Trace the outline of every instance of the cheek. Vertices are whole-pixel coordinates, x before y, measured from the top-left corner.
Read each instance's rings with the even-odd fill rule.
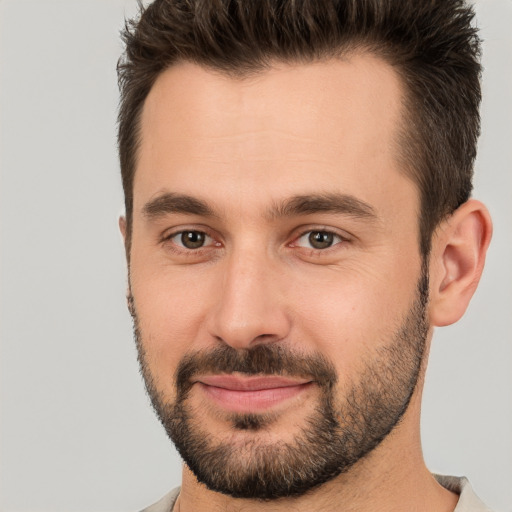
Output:
[[[396,332],[400,327],[416,295],[417,269],[410,268],[409,275],[405,276],[400,266],[385,268],[381,265],[348,269],[344,268],[341,273],[333,269],[332,274],[321,279],[317,276],[312,280],[302,276],[294,293],[297,299],[294,318],[300,338],[315,344],[313,349],[325,355],[337,367],[340,379],[346,378],[350,380],[372,355],[378,347],[391,343]]]
[[[193,275],[178,268],[153,271],[146,265],[140,266],[140,271],[134,261],[131,268],[131,287],[134,298],[141,334],[142,341],[153,376],[163,383],[162,377],[172,375],[183,356],[193,348],[197,347],[205,337],[201,331],[205,318],[209,284],[208,280],[201,276]]]

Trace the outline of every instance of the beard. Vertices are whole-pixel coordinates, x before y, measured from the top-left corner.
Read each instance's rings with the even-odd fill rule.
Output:
[[[415,299],[400,326],[386,344],[380,343],[372,352],[356,382],[352,382],[340,398],[336,399],[337,374],[333,365],[320,354],[301,354],[277,343],[259,345],[249,350],[237,350],[225,344],[212,350],[190,353],[181,360],[175,373],[176,399],[171,403],[167,401],[155,382],[145,350],[133,299],[129,295],[129,305],[134,321],[134,330],[140,367],[154,410],[184,461],[197,479],[211,490],[237,498],[270,500],[301,495],[347,471],[374,450],[399,423],[407,409],[420,375],[429,328],[426,313],[428,298],[428,275],[424,264]],[[279,375],[311,379],[317,384],[320,392],[315,407],[291,442],[269,440],[264,434],[277,418],[270,413],[233,413],[228,416],[230,432],[250,431],[243,440],[229,441],[229,434],[222,441],[209,434],[207,423],[188,401],[195,374],[229,374],[234,372],[249,375]]]

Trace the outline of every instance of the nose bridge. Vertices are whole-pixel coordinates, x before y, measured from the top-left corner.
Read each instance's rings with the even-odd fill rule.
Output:
[[[223,263],[223,269],[218,298],[213,314],[212,333],[215,337],[236,348],[249,348],[257,344],[278,341],[286,336],[289,328],[289,324],[284,305],[278,277],[279,272],[276,266],[276,262],[260,244],[246,243],[235,246]]]

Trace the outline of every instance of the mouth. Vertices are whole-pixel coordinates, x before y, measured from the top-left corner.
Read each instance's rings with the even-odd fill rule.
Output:
[[[230,412],[247,413],[265,412],[275,407],[301,395],[313,385],[313,381],[305,379],[295,379],[278,376],[260,376],[212,375],[199,377],[195,380],[206,397],[218,406]]]

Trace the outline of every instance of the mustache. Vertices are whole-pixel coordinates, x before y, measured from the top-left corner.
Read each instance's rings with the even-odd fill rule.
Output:
[[[337,374],[333,365],[323,355],[315,353],[307,355],[295,352],[276,343],[258,345],[250,349],[237,350],[228,345],[223,345],[210,350],[205,350],[186,355],[180,362],[175,373],[175,378],[178,394],[184,397],[192,386],[194,377],[201,374],[230,374],[235,372],[247,375],[274,375],[305,378],[310,378],[320,386],[328,389],[337,383]]]

